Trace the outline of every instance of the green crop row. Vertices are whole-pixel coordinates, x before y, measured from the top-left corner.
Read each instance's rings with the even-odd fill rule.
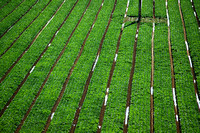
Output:
[[[53,70],[41,93],[22,127],[21,132],[41,132],[45,124],[53,106],[56,101],[71,67],[79,52],[85,37],[91,26],[102,1],[100,0],[92,0],[91,4],[69,42],[64,53]],[[48,132],[69,132],[71,127],[76,110],[84,89],[84,87],[96,55],[102,37],[106,28],[115,0],[110,1],[105,0],[103,7],[85,45],[83,52],[75,67],[67,85],[65,92],[50,124]],[[0,119],[0,132],[14,132],[33,100],[55,61],[81,16],[87,5],[89,0],[84,1],[80,0],[44,55],[35,67],[35,68],[16,96]],[[90,82],[88,90],[79,118],[75,132],[96,132],[98,125],[101,108],[104,100],[107,83],[110,71],[115,54],[116,47],[126,7],[127,1],[118,1],[116,8],[109,28],[104,41],[99,59]],[[183,29],[178,6],[178,0],[175,1],[169,0],[168,3],[171,33],[171,39],[172,51],[176,83],[176,93],[179,110],[181,129],[184,132],[199,132],[199,114],[195,96],[189,61],[187,55],[184,38]],[[176,128],[172,90],[171,83],[171,77],[170,60],[168,42],[168,29],[166,23],[157,23],[155,27],[154,53],[155,59],[154,88],[154,122],[155,132],[176,132]],[[150,87],[151,65],[151,47],[152,23],[141,23],[139,30],[135,70],[132,83],[132,90],[128,132],[149,132],[150,128]],[[126,22],[122,36],[117,61],[112,80],[109,92],[108,100],[102,127],[102,132],[122,132],[125,115],[125,111],[129,78],[132,65],[132,59],[137,23]],[[48,43],[71,9],[75,2],[71,0],[66,0],[62,7],[26,53],[16,65],[6,78],[0,85],[1,110],[6,103],[15,91],[22,80]],[[50,4],[36,20],[24,33],[15,44],[0,60],[0,73],[1,77],[11,65],[30,43],[39,30],[46,24],[63,0],[53,0]],[[186,27],[188,42],[192,60],[198,83],[200,83],[200,57],[199,52],[200,33],[191,5],[190,0],[185,1],[181,0],[181,4]],[[48,2],[49,0],[40,1],[0,40],[1,54],[9,45],[37,15]],[[26,1],[4,20],[0,24],[2,33],[22,15],[23,15],[36,0],[29,2]],[[161,18],[166,18],[166,13],[165,0],[155,1],[155,16]],[[143,1],[142,6],[142,17],[153,17],[153,1]],[[127,15],[137,17],[138,13],[138,1],[130,0],[129,10]],[[194,0],[196,10],[200,15],[200,1]],[[4,17],[14,6],[9,9],[6,7],[0,10],[5,11]],[[8,4],[17,5],[20,1],[12,1]]]
[[[13,1],[8,3],[4,9],[3,7],[0,11],[0,20],[4,18],[4,17],[16,8],[22,1],[23,0],[16,0],[15,2]],[[6,4],[7,1],[1,1],[0,5],[3,6],[5,4]],[[8,7],[10,8],[7,8]]]
[[[10,97],[14,92],[26,74],[30,69],[32,65],[38,57],[45,47],[53,35],[57,28],[55,27],[56,25],[55,23],[53,24],[50,23],[49,25],[50,27],[50,24],[55,26],[51,26],[52,31],[47,30],[48,27],[44,30],[36,41],[33,45],[21,59],[12,70],[8,76],[6,78],[1,85],[2,88],[5,88],[0,90],[2,95],[1,108],[3,107],[5,103]],[[51,8],[46,8],[50,10],[47,11],[47,10],[43,12],[45,14],[42,14],[26,32],[20,38],[16,44],[8,52],[7,58],[2,58],[1,61],[2,62],[5,64],[10,60],[12,60],[9,57],[19,51],[19,52],[25,49],[27,46],[22,47],[22,48],[18,46],[29,45],[30,43],[31,42],[27,42],[26,38],[30,35],[32,31],[41,29],[43,25],[45,25],[50,18],[53,13],[58,7],[60,4],[61,3],[54,4],[56,3],[52,3],[51,5],[50,3]],[[17,54],[15,58],[19,56]],[[44,36],[44,35],[46,35],[45,39]],[[29,40],[27,41],[31,41],[33,40]],[[4,67],[2,66],[1,66],[2,68]],[[46,16],[48,17],[43,17]]]
[[[47,16],[46,17],[44,13],[44,17],[42,14],[40,17],[40,21],[42,21],[36,26],[31,25],[23,34],[15,43],[13,47],[2,57],[1,58],[0,62],[5,64],[7,66],[1,67],[0,76],[1,74],[1,78],[15,60],[19,57],[22,52],[23,52],[33,39],[36,34],[38,33],[39,29],[41,29],[42,25],[41,25],[44,20],[48,21],[47,20]],[[49,1],[42,1],[44,2],[39,2],[34,6],[33,10],[29,10],[31,11],[26,15],[6,34],[5,35],[1,40],[2,49],[1,53],[7,49],[7,47],[9,47],[13,41],[23,30],[37,15],[40,11],[47,3]],[[6,25],[6,29],[10,26]],[[39,18],[37,21],[39,22]],[[52,14],[47,15],[49,16]],[[3,25],[5,24],[0,23]],[[35,21],[34,24],[36,24]],[[9,37],[9,42],[8,40]],[[3,30],[3,27],[2,28]]]

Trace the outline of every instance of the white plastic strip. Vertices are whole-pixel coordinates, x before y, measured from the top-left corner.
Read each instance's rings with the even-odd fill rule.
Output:
[[[114,58],[115,62],[116,62],[118,54],[115,54],[115,60]]]
[[[54,111],[51,116],[51,120],[52,120],[55,113]]]
[[[186,40],[185,42],[187,51],[189,50],[188,44]]]
[[[176,115],[176,121],[178,121],[178,115]]]
[[[49,43],[48,47],[52,44],[50,43]]]
[[[126,109],[126,114],[125,121],[125,125],[127,125],[128,121],[129,109],[129,105]]]
[[[138,38],[138,32],[136,35],[136,38]]]
[[[196,97],[199,108],[200,110],[200,101],[198,96],[196,92]]]
[[[58,30],[55,35],[56,35],[60,32]]]
[[[98,126],[99,129],[101,129],[101,126]]]
[[[14,26],[10,27],[8,31],[10,31],[13,27]]]
[[[153,87],[151,87],[151,95],[153,95]]]
[[[177,105],[176,101],[175,88],[173,88],[173,95],[174,105],[176,108]]]
[[[192,67],[192,63],[191,58],[192,57],[188,56],[190,64],[191,69]]]
[[[95,63],[92,70],[93,72],[95,68],[99,58],[99,55],[98,55],[95,61]]]
[[[107,88],[106,92],[108,93],[109,92],[109,88]]]
[[[31,74],[35,68],[35,66],[33,66],[30,72]]]
[[[122,30],[124,27],[124,22],[122,25]]]
[[[194,16],[196,17],[196,12],[194,12]]]
[[[105,106],[107,105],[108,95],[109,94],[106,94],[105,99],[104,107]]]
[[[93,29],[94,25],[94,23],[92,26]]]
[[[194,83],[196,83],[196,80],[194,80]]]
[[[155,32],[155,23],[153,23],[153,32]]]

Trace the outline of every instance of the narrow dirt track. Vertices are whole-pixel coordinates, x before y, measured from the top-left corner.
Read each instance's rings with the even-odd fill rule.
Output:
[[[40,15],[46,8],[51,2],[53,0],[50,0],[45,6],[39,13],[31,22],[30,24],[29,22],[29,24],[19,35],[11,44],[0,56],[0,58],[10,49],[21,36],[31,25]]]
[[[140,25],[141,13],[141,7],[142,5],[141,0],[139,0],[139,10],[138,17],[137,28],[135,38],[134,46],[133,51],[132,66],[130,74],[128,87],[127,94],[127,98],[126,107],[125,116],[124,123],[123,132],[126,133],[128,132],[128,124],[129,114],[130,108],[131,98],[131,94],[132,84],[134,71],[135,67],[136,53],[137,44],[139,29]]]
[[[4,4],[4,5],[0,7],[1,10],[3,8],[10,2],[12,1],[10,0],[8,1]]]
[[[190,0],[190,1],[192,5],[192,7],[194,11],[194,15],[197,21],[197,23],[200,31],[200,21],[197,13],[196,10],[193,0]]]
[[[102,0],[101,6],[100,7],[97,13],[94,21],[93,22],[93,23],[90,28],[84,40],[83,45],[82,45],[79,53],[76,59],[75,60],[73,65],[70,70],[66,79],[64,83],[61,91],[53,107],[52,108],[51,112],[48,118],[45,127],[44,125],[44,129],[43,132],[47,132],[49,126],[51,121],[52,120],[58,105],[59,105],[60,102],[62,98],[65,91],[66,87],[68,83],[72,73],[79,59],[82,54],[85,44],[93,28],[95,23],[102,8],[104,1],[105,0]]]
[[[172,88],[173,100],[174,104],[175,118],[176,123],[177,133],[180,133],[181,131],[180,121],[179,116],[178,105],[176,95],[175,80],[174,70],[173,61],[172,52],[171,45],[171,41],[170,37],[171,39],[170,26],[169,14],[168,9],[168,0],[166,0],[166,13],[167,17],[168,33],[168,37],[169,53],[170,58],[171,70],[171,74]]]
[[[45,53],[49,46],[49,43],[44,50],[40,55],[33,65],[32,66],[30,70],[28,72],[25,77],[16,90],[7,102],[3,109],[2,109],[0,113],[0,118],[2,116],[5,111],[8,107],[9,105],[12,101],[19,91],[20,89],[23,85],[31,73],[35,67],[35,66],[39,61],[44,53]],[[62,6],[63,5],[65,1],[63,1],[56,11],[54,13],[50,19],[47,23],[51,22],[50,21],[56,14]],[[54,38],[55,38],[55,34],[58,32],[56,32],[53,37]],[[51,44],[52,40],[52,38],[50,42]]]
[[[85,99],[87,92],[90,82],[91,79],[95,68],[98,61],[99,57],[101,53],[102,46],[107,32],[109,27],[112,20],[112,17],[116,7],[117,1],[118,0],[115,0],[115,2],[111,13],[110,18],[109,20],[106,28],[100,43],[99,45],[99,49],[98,49],[95,61],[94,61],[91,69],[87,80],[85,85],[83,93],[81,99],[79,103],[79,105],[76,111],[72,125],[70,131],[70,133],[74,133],[78,120],[81,109],[83,105],[83,103]]]
[[[187,53],[188,58],[189,60],[191,71],[193,77],[193,81],[195,92],[196,99],[199,111],[200,113],[200,103],[198,89],[197,84],[196,77],[194,69],[192,62],[192,61],[189,50],[189,44],[188,44],[186,31],[185,24],[182,11],[181,6],[180,0],[178,0],[178,3],[180,14],[183,27],[184,37],[186,47]]]
[[[109,78],[107,83],[107,87],[105,95],[104,101],[102,105],[100,114],[98,127],[97,129],[97,133],[100,133],[102,128],[103,123],[104,115],[106,108],[108,98],[109,90],[112,78],[114,72],[115,66],[117,59],[119,48],[122,35],[124,28],[125,22],[123,22],[120,33],[118,39],[117,45],[115,53],[115,56],[113,60],[112,66],[110,71]],[[126,12],[125,10],[124,20],[127,16],[127,14],[130,0],[128,0],[127,3]]]
[[[39,0],[36,0],[34,4],[25,12],[22,16],[9,27],[0,37],[0,39],[8,32],[12,29],[14,25],[22,19],[33,7],[33,6],[37,4]]]
[[[61,57],[65,51],[66,48],[70,40],[74,33],[81,21],[89,6],[91,2],[91,0],[90,0],[86,8],[85,9],[85,10],[82,15],[77,24],[70,35],[64,47],[57,58],[50,70],[44,81],[35,97],[26,113],[23,118],[20,124],[16,130],[15,132],[19,132],[19,131],[21,128],[23,124],[30,112],[35,103],[41,92],[49,77],[51,73],[55,67]],[[74,4],[76,5],[76,3],[80,0],[76,0],[78,1]]]
[[[25,1],[23,0],[13,9],[13,10],[1,19],[0,22],[2,21],[13,12]]]
[[[153,133],[154,131],[154,97],[153,93],[154,77],[154,43],[155,27],[155,0],[153,0],[153,26],[152,35],[151,46],[152,44],[151,49],[151,59],[152,57],[151,66],[151,79],[150,83],[151,81],[150,86],[150,132]]]
[[[137,24],[137,29],[135,39],[133,54],[132,66],[130,75],[128,88],[127,99],[126,107],[125,116],[124,125],[123,132],[126,133],[128,132],[128,121],[130,106],[131,95],[132,83],[133,77],[135,66],[136,51],[137,43],[139,29],[140,25],[140,20]]]

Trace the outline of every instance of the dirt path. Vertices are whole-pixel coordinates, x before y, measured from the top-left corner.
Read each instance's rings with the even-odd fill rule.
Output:
[[[138,17],[137,28],[135,38],[134,46],[133,51],[132,66],[130,74],[128,87],[127,94],[126,110],[125,113],[124,125],[123,132],[126,133],[128,132],[128,125],[129,113],[131,100],[131,96],[132,84],[134,71],[135,67],[136,53],[137,44],[139,29],[140,25],[141,13],[141,7],[142,5],[141,0],[139,0],[139,10]]]
[[[52,108],[51,112],[48,118],[45,126],[44,127],[44,131],[42,132],[46,132],[47,131],[51,121],[52,120],[58,105],[59,105],[60,102],[62,98],[65,91],[66,87],[68,83],[72,73],[79,59],[82,54],[85,44],[93,28],[95,23],[102,8],[104,1],[105,0],[102,0],[101,6],[100,7],[96,15],[95,20],[94,20],[92,25],[91,25],[90,29],[87,34],[85,39],[84,40],[83,45],[82,45],[79,53],[77,57],[74,62],[74,63],[69,72],[67,78],[66,78],[61,91],[53,107]]]
[[[110,18],[108,22],[107,26],[102,38],[100,43],[99,45],[99,49],[98,49],[95,61],[94,61],[91,69],[87,80],[85,85],[83,93],[81,99],[79,103],[79,105],[76,111],[72,125],[70,131],[70,133],[73,133],[75,130],[78,120],[81,109],[83,105],[83,103],[85,99],[88,89],[90,82],[91,79],[95,68],[99,58],[101,51],[104,40],[109,27],[112,20],[112,17],[116,7],[117,1],[118,0],[115,0],[115,2],[111,13]]]
[[[195,7],[193,0],[190,0],[190,1],[192,5],[192,7],[194,11],[194,15],[196,18],[199,29],[200,31],[200,21],[197,13]]]
[[[34,4],[25,12],[22,16],[9,27],[0,37],[0,39],[8,32],[12,29],[14,25],[22,19],[33,7],[33,6],[37,4],[39,0],[36,0]]]
[[[113,60],[112,66],[110,71],[109,78],[107,83],[107,87],[105,95],[104,101],[102,105],[100,114],[98,127],[97,129],[97,133],[100,133],[102,128],[103,123],[104,115],[106,108],[108,98],[109,90],[112,78],[114,72],[115,66],[117,59],[119,48],[122,35],[124,29],[125,21],[123,21],[123,22],[120,33],[118,39],[117,45],[115,53],[115,56]],[[130,0],[128,0],[127,3],[127,5],[125,13],[124,18],[126,18],[128,10]]]
[[[38,63],[42,56],[46,51],[48,49],[49,45],[47,45],[47,46],[44,50],[40,55],[33,65],[32,66],[31,68],[28,72],[25,77],[16,90],[7,102],[3,109],[2,109],[0,113],[0,118],[2,116],[5,111],[8,107],[9,105],[12,101],[19,91],[20,89],[23,85],[31,73],[34,69],[36,64]],[[62,3],[55,12],[47,23],[51,22],[50,21],[56,14],[64,3],[64,0]],[[51,44],[52,40],[52,38],[50,42]],[[54,36],[56,34],[55,32]]]
[[[153,133],[154,131],[154,97],[153,93],[154,77],[154,43],[155,27],[155,0],[153,0],[153,25],[152,36],[151,45],[152,43],[151,50],[151,60],[152,58],[151,65],[151,73],[150,88],[150,132]]]
[[[23,0],[13,9],[13,10],[1,19],[0,22],[2,21],[13,12],[25,1]]]
[[[168,0],[166,0],[166,13],[167,17],[168,33],[168,37],[169,53],[170,58],[171,70],[171,74],[172,86],[173,100],[174,104],[175,118],[176,123],[177,133],[180,133],[181,132],[180,121],[179,116],[178,105],[176,95],[175,80],[174,70],[173,61],[172,52],[171,45],[171,41],[170,36],[171,38],[170,27],[170,23],[168,9]]]
[[[193,77],[193,81],[195,92],[196,99],[199,111],[200,113],[200,103],[198,89],[197,84],[196,77],[194,69],[192,62],[192,61],[189,50],[189,44],[188,44],[186,31],[185,24],[182,11],[181,6],[180,0],[178,0],[178,4],[181,18],[183,27],[184,36],[185,42],[187,53],[187,54],[189,61],[191,69],[191,72]]]
[[[53,0],[50,0],[45,6],[39,13],[31,22],[30,24],[29,22],[29,24],[19,35],[11,44],[0,56],[0,58],[10,49],[21,36],[30,26],[40,15],[46,8],[51,2]]]

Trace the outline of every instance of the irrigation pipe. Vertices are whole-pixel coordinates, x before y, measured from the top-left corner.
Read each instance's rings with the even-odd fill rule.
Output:
[[[107,84],[104,101],[102,105],[100,114],[98,126],[97,131],[97,133],[100,133],[102,128],[103,123],[104,115],[106,108],[108,98],[110,86],[112,78],[114,72],[117,59],[119,48],[122,35],[124,29],[125,21],[123,22],[121,29],[118,39],[117,45],[116,49],[115,54],[112,65],[110,72],[109,77]],[[125,19],[127,16],[128,9],[130,0],[128,0],[127,3],[126,12],[125,10],[124,20],[126,20]]]
[[[91,79],[96,66],[100,55],[101,53],[102,46],[107,32],[109,27],[112,20],[112,17],[116,7],[117,1],[118,0],[115,0],[115,2],[111,13],[110,18],[109,20],[106,28],[100,43],[99,46],[99,48],[97,52],[96,57],[94,61],[89,74],[85,85],[84,88],[84,89],[80,102],[79,100],[79,104],[75,114],[74,118],[70,131],[70,133],[74,133],[78,120],[81,109],[83,105],[83,103],[85,99],[88,89],[90,82]]]

